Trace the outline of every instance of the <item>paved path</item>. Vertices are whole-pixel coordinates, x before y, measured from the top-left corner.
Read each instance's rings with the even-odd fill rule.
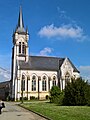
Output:
[[[16,103],[11,103],[13,102],[9,103],[8,102],[4,104],[7,106],[3,109],[2,110],[2,114],[0,114],[0,120],[46,120],[46,119],[39,116],[27,110],[16,105]]]

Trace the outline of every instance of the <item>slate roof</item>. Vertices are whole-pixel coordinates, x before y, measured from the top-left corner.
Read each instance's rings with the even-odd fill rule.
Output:
[[[59,70],[59,66],[60,68],[63,63],[65,59],[65,58],[52,57],[38,56],[29,56],[29,61],[28,62],[22,61],[19,62],[20,68],[20,69],[25,70],[44,70],[51,71],[49,70],[54,71],[58,71]],[[74,72],[79,72],[76,68],[72,63],[70,60],[71,59],[68,59],[74,69]]]
[[[51,71],[49,70],[55,71],[59,70],[59,66],[61,66],[65,58],[50,57],[35,56],[31,56],[30,55],[29,60],[28,62],[21,61],[19,62],[20,66],[20,69],[24,70],[28,69],[26,70],[47,70]]]

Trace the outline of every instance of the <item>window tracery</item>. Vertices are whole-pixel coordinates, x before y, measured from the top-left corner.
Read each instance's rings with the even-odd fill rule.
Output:
[[[26,76],[22,75],[21,86],[21,90],[25,91],[25,77]]]
[[[26,46],[24,42],[19,42],[19,54],[24,54],[25,56],[26,52]]]
[[[52,85],[55,86],[56,86],[56,76],[53,76]]]
[[[36,91],[36,76],[34,76],[36,75],[32,76],[32,91]]]
[[[43,75],[42,84],[42,91],[46,91],[46,80],[47,80],[45,75],[44,77]]]

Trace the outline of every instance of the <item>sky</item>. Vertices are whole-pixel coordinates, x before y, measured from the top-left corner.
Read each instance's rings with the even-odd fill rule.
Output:
[[[0,1],[0,67],[9,70],[11,69],[11,64],[12,48],[13,44],[12,43],[12,39],[13,31],[15,30],[18,20],[20,6],[22,6],[23,15],[24,23],[25,28],[28,27],[29,35],[30,35],[29,42],[29,54],[32,55],[52,56],[59,57],[68,57],[78,69],[81,73],[81,76],[85,78],[86,79],[90,80],[90,52],[89,54],[90,48],[90,0],[6,0]]]

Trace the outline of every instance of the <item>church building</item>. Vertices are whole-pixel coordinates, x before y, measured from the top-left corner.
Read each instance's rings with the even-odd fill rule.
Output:
[[[13,34],[13,39],[12,58],[12,65],[11,84],[11,98],[15,100],[20,100],[20,99],[22,96],[27,98],[29,101],[31,97],[34,97],[40,99],[45,99],[47,95],[48,96],[49,96],[49,92],[53,85],[54,86],[59,86],[60,89],[63,90],[67,84],[67,82],[70,82],[72,77],[73,78],[77,79],[76,78],[80,77],[80,73],[70,60],[69,58],[50,57],[42,56],[29,56],[29,45],[28,47],[29,34],[27,29],[25,29],[24,24],[22,12],[22,9],[20,8],[19,16],[18,20],[18,24]]]

